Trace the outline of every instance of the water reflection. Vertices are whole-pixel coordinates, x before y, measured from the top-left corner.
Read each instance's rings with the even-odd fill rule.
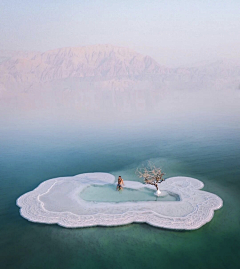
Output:
[[[204,120],[209,118],[218,120],[222,117],[232,119],[240,116],[240,96],[238,91],[193,91],[177,91],[155,90],[151,89],[147,90],[89,90],[66,89],[62,90],[55,89],[50,91],[44,90],[16,94],[4,98],[0,98],[0,119],[9,118],[24,117],[35,117],[49,119],[58,119],[59,123],[66,121],[70,122],[74,119],[77,121],[86,121],[91,120],[94,122],[98,119],[104,125],[104,119],[114,121],[119,118],[140,120],[149,116],[151,121],[154,117],[166,122],[177,120],[185,121],[189,119],[195,121],[199,119]]]

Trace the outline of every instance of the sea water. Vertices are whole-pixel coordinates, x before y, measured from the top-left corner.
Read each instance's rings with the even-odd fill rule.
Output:
[[[182,106],[180,97],[174,105],[170,104],[161,111],[146,108],[137,114],[131,113],[126,116],[121,110],[112,117],[108,113],[101,115],[93,111],[86,113],[79,110],[70,111],[62,107],[41,110],[31,106],[18,109],[14,106],[1,108],[0,143],[0,168],[1,188],[0,211],[0,268],[152,268],[156,267],[173,268],[238,268],[240,251],[240,213],[239,209],[240,173],[240,148],[239,99],[235,96],[225,101],[212,99],[213,111],[207,111],[211,105],[196,109],[192,101],[188,111],[177,112]],[[134,224],[118,227],[96,227],[80,229],[67,229],[54,225],[32,223],[21,217],[15,203],[19,196],[33,189],[47,179],[89,172],[110,172],[117,178],[120,174],[124,180],[142,181],[136,174],[136,168],[146,165],[149,160],[157,166],[161,167],[166,174],[165,178],[173,176],[188,176],[200,179],[205,185],[204,190],[215,193],[223,199],[224,207],[215,212],[213,219],[198,230],[182,232],[155,228],[145,224]],[[115,191],[117,199],[124,195],[124,189],[121,194]]]

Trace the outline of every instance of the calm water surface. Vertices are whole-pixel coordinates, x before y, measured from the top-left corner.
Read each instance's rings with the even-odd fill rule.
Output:
[[[141,188],[136,190],[124,187],[124,191],[116,191],[116,184],[107,184],[103,186],[96,185],[92,185],[84,189],[79,195],[83,200],[87,201],[100,202],[104,202],[109,203],[107,202],[120,203],[128,202],[151,201],[161,202],[166,201],[179,201],[180,199],[179,195],[171,193],[166,193],[166,195],[159,197],[158,197],[153,194],[157,191],[155,190],[151,190],[147,188]]]
[[[53,111],[12,112],[7,114],[2,110],[0,133],[0,168],[1,188],[0,211],[0,268],[154,268],[158,267],[169,268],[202,268],[207,269],[238,268],[240,253],[240,200],[239,196],[240,186],[240,130],[239,117],[235,112],[227,114],[221,110],[215,110],[211,117],[206,114],[199,117],[189,114],[175,115],[167,119],[159,113],[140,113],[136,118],[126,117],[111,118],[108,114],[101,117],[94,112],[87,118],[79,112],[58,114]],[[167,177],[182,175],[198,178],[205,183],[204,190],[215,193],[224,200],[223,208],[215,212],[213,220],[198,230],[192,231],[174,231],[154,228],[146,224],[134,224],[118,227],[98,227],[79,229],[67,229],[54,225],[31,223],[21,217],[15,202],[18,197],[38,186],[42,182],[53,177],[68,176],[89,172],[109,172],[116,176],[120,175],[126,180],[137,180],[135,170],[140,165],[144,164],[149,160],[162,167]]]

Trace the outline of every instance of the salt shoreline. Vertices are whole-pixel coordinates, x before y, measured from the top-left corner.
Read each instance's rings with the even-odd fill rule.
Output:
[[[193,230],[201,227],[212,219],[214,215],[214,211],[222,207],[223,203],[222,199],[214,194],[200,190],[204,187],[203,183],[197,179],[186,177],[175,177],[169,178],[160,185],[160,189],[179,195],[181,201],[167,201],[163,202],[147,201],[115,203],[103,202],[88,202],[80,198],[79,193],[84,190],[87,186],[96,185],[115,184],[115,177],[107,173],[88,173],[69,177],[56,178],[45,181],[32,191],[28,192],[17,199],[17,204],[20,208],[20,213],[22,217],[32,222],[55,224],[68,228],[72,228],[98,226],[118,226],[133,223],[147,223],[150,225],[161,228],[180,230]],[[153,186],[147,185],[134,181],[125,181],[125,187],[131,189],[138,189],[146,187],[155,191]]]

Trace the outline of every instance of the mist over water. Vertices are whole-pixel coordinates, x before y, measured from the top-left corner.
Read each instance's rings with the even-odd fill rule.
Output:
[[[42,94],[34,91],[8,99],[0,99],[1,109],[1,115],[0,120],[6,124],[15,121],[21,125],[28,120],[30,121],[29,129],[42,123],[51,125],[55,128],[67,127],[71,129],[79,125],[85,124],[91,126],[93,123],[103,127],[107,125],[110,127],[117,123],[122,124],[129,121],[133,124],[140,124],[145,126],[147,119],[150,125],[156,118],[161,124],[171,125],[177,122],[182,126],[190,121],[199,122],[207,122],[213,120],[220,120],[228,122],[234,119],[238,119],[240,110],[239,106],[240,100],[240,91],[236,90],[226,91],[198,91],[150,90],[134,90],[130,91],[126,90],[101,90],[57,91],[57,89],[53,92],[46,92]]]

